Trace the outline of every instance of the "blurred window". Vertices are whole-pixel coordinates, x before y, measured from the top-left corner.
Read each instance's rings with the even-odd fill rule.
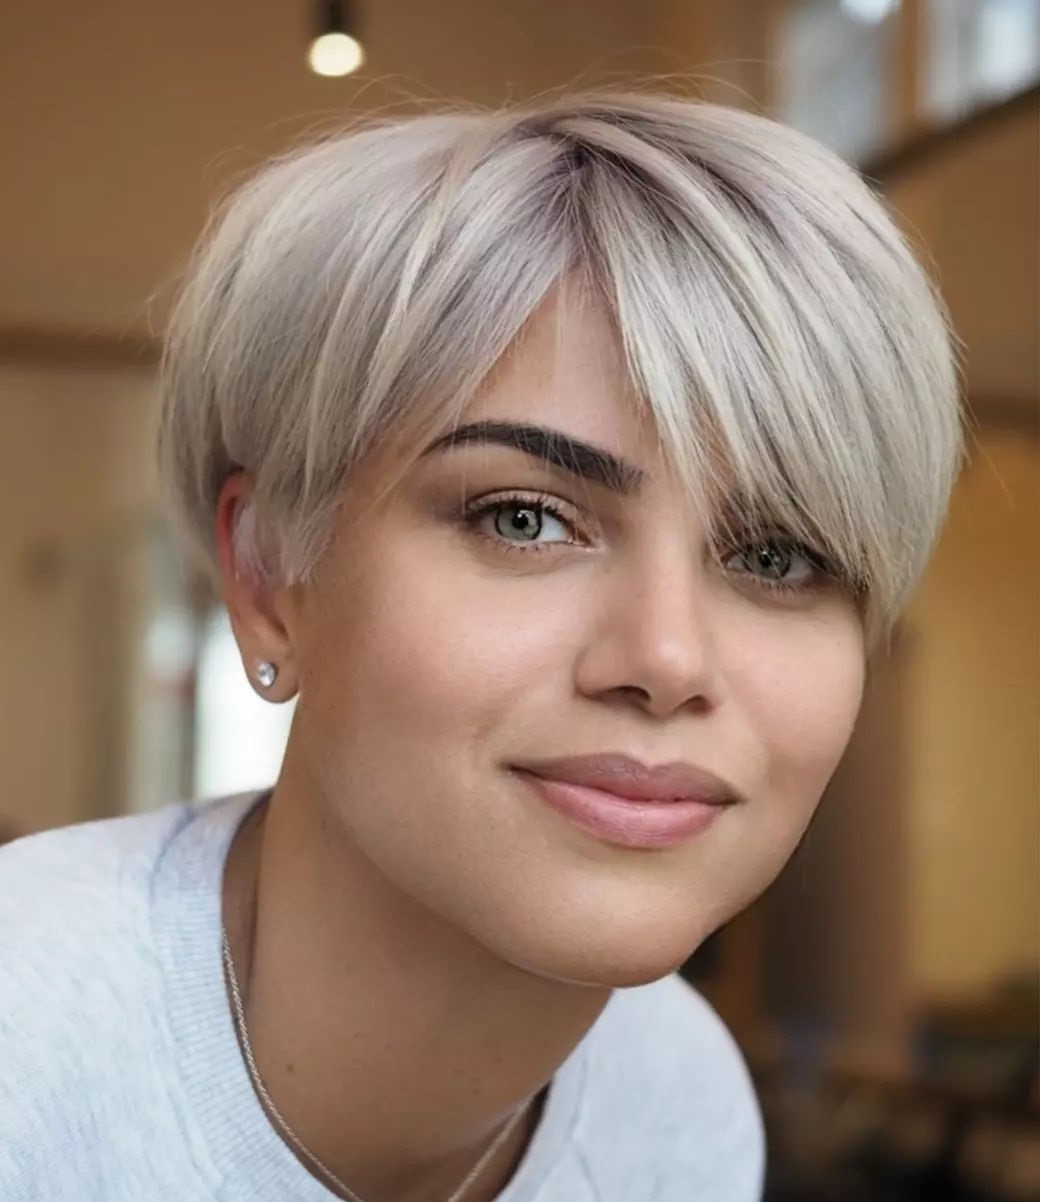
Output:
[[[106,531],[109,565],[106,575],[106,604],[118,612],[116,654],[122,666],[118,716],[114,712],[110,720],[125,730],[122,795],[111,799],[113,811],[144,812],[188,797],[192,786],[191,731],[198,630],[191,598],[190,583],[169,526],[149,511],[124,515],[123,523]]]
[[[798,0],[787,7],[779,29],[778,117],[822,141],[851,161],[857,161],[882,146],[887,131],[891,73],[894,62],[894,39],[900,8],[899,0]]]
[[[928,0],[923,45],[923,106],[928,116],[941,119],[955,118],[974,107],[998,100],[1023,89],[1040,78],[1040,0]]]
[[[269,786],[276,780],[288,736],[295,703],[274,705],[259,698],[248,683],[226,611],[221,607],[214,610],[204,625],[198,659],[195,729],[195,767],[194,796],[207,798]]]
[[[196,653],[195,632],[191,610],[174,595],[161,596],[152,590],[144,604],[152,610],[143,618],[143,636],[134,646],[129,675],[130,701],[128,708],[127,776],[125,806],[128,812],[143,812],[183,798],[190,783],[186,778],[190,749],[188,740],[194,666]],[[144,587],[156,590],[156,580],[147,580]]]

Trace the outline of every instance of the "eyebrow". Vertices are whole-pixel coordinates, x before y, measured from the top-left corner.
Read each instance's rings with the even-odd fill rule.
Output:
[[[497,444],[521,451],[584,479],[592,481],[622,496],[630,496],[638,492],[645,480],[645,473],[633,464],[600,448],[557,430],[547,427],[499,421],[482,421],[459,426],[436,440],[424,451],[423,455],[468,444]]]

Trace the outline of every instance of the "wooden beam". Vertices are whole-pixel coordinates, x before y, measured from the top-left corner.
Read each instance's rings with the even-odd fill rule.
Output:
[[[972,111],[954,123],[933,126],[897,145],[883,151],[862,165],[861,172],[868,177],[886,183],[894,176],[919,166],[928,159],[956,148],[963,142],[988,131],[991,126],[1020,111],[1036,111],[1040,102],[1040,85],[1033,85],[1009,98]]]
[[[1003,397],[981,394],[967,398],[967,408],[970,421],[979,428],[1014,432],[1036,439],[1040,439],[1040,398],[1016,397]]]
[[[135,332],[118,333],[114,331],[52,328],[41,326],[0,324],[0,364],[23,364],[62,367],[139,367],[152,365],[158,361],[161,344],[159,338]]]
[[[889,135],[886,144],[890,146],[904,145],[922,134],[924,127],[920,101],[924,66],[924,40],[927,35],[929,15],[925,10],[925,0],[904,0],[898,10],[892,80],[890,90]]]

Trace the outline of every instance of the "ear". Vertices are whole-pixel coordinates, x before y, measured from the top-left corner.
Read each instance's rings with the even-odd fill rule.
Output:
[[[289,632],[279,610],[278,601],[282,588],[258,570],[257,565],[242,558],[236,546],[235,534],[246,507],[251,500],[255,483],[249,473],[239,471],[226,478],[218,497],[215,518],[215,540],[219,564],[221,592],[249,681],[256,692],[265,700],[280,702],[289,701],[298,690],[298,673]],[[272,665],[275,670],[275,679],[266,686],[262,680],[271,674],[261,670],[261,665]]]

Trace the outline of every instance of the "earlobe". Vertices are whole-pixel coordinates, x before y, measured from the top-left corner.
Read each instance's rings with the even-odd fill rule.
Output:
[[[258,569],[259,558],[253,548],[243,546],[243,518],[250,527],[248,508],[251,504],[253,481],[248,472],[238,471],[225,480],[217,500],[214,531],[222,595],[250,684],[262,699],[278,703],[290,700],[297,692],[293,668],[293,648],[289,633],[275,603],[274,593],[277,586]]]

